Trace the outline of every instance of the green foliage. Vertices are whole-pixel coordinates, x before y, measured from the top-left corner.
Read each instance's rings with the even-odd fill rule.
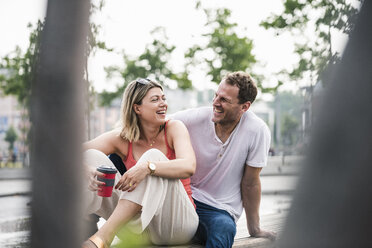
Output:
[[[10,126],[7,131],[5,135],[5,141],[9,143],[9,151],[13,151],[14,147],[14,144],[15,142],[18,138],[18,136],[13,126]]]
[[[106,67],[105,69],[108,78],[112,78],[118,74],[123,79],[124,83],[114,92],[109,92],[105,91],[100,94],[101,98],[101,105],[109,105],[113,99],[121,96],[124,90],[129,83],[139,77],[148,78],[161,82],[165,82],[167,80],[175,80],[180,88],[187,89],[192,87],[191,81],[189,80],[186,72],[174,73],[169,64],[169,62],[171,55],[175,48],[175,46],[166,44],[168,39],[164,27],[157,27],[151,32],[154,39],[151,44],[146,45],[145,50],[142,54],[137,57],[132,58],[123,52],[124,68],[114,66]]]
[[[275,96],[274,100],[270,105],[271,108],[275,109],[275,114],[281,117],[280,119],[275,121],[281,122],[274,125],[280,125],[281,140],[276,140],[277,136],[274,136],[274,140],[276,144],[281,144],[286,146],[290,146],[295,144],[299,140],[299,136],[298,127],[301,122],[302,118],[302,109],[304,104],[304,100],[302,95],[298,92],[294,93],[287,91],[282,92],[278,92]]]
[[[95,54],[98,50],[104,50],[110,52],[114,49],[107,47],[105,42],[98,39],[99,31],[101,26],[97,24],[90,20],[89,23],[89,28],[86,42],[85,51],[85,64],[84,68],[85,76],[85,82],[86,84],[88,97],[87,98],[88,102],[86,107],[87,107],[86,111],[88,116],[90,115],[90,109],[94,104],[93,100],[96,93],[94,89],[89,80],[88,65],[88,60],[91,54]],[[92,1],[90,7],[90,18],[97,12],[101,11],[105,4],[105,0],[98,0],[96,1]],[[89,129],[89,123],[88,126]]]
[[[332,0],[328,1],[320,0],[286,0],[284,3],[284,9],[283,13],[271,16],[260,24],[267,29],[273,29],[279,33],[286,31],[291,31],[295,36],[306,38],[301,42],[297,42],[295,51],[299,56],[299,62],[291,72],[285,71],[283,72],[295,80],[309,75],[316,83],[326,72],[327,66],[332,66],[339,62],[340,56],[337,52],[332,50],[331,35],[331,31],[335,30],[349,35],[353,28],[358,11],[349,1],[343,0]],[[310,37],[306,36],[305,31],[313,26],[314,27]]]
[[[164,83],[168,79],[177,82],[178,87],[185,90],[186,89],[192,88],[192,83],[188,77],[190,71],[194,68],[203,65],[207,67],[206,74],[211,77],[213,82],[219,83],[221,79],[226,73],[234,71],[249,71],[256,62],[256,57],[252,54],[253,42],[246,37],[240,37],[235,31],[237,24],[229,21],[231,15],[231,11],[225,7],[220,9],[205,9],[203,10],[207,17],[207,21],[205,25],[210,31],[202,36],[207,40],[205,45],[197,44],[187,50],[185,54],[185,70],[178,73],[173,72],[168,62],[175,47],[166,43],[167,39],[164,28],[158,27],[151,33],[157,36],[151,44],[147,45],[145,51],[139,57],[130,57],[123,52],[124,68],[116,66],[112,66],[105,68],[107,75],[109,79],[115,76],[120,76],[124,82],[115,92],[109,92],[105,91],[100,94],[102,105],[109,105],[113,99],[121,96],[128,83],[134,80],[138,77],[149,77]],[[263,92],[271,92],[276,90],[282,83],[280,82],[277,87],[269,88],[263,88],[260,83],[257,84]],[[257,81],[261,83],[262,76],[250,72]],[[196,9],[202,9],[201,1],[196,1]]]
[[[150,241],[149,241],[148,237],[145,236],[145,234],[136,234],[132,229],[127,226],[126,226],[121,229],[117,235],[121,241],[116,247],[119,248],[135,248],[146,247],[150,245]]]
[[[282,119],[281,132],[283,144],[287,146],[291,146],[294,145],[297,140],[298,132],[299,121],[294,117],[292,115],[286,114],[285,114]]]
[[[12,95],[16,96],[20,104],[24,106],[28,106],[31,93],[31,83],[34,78],[36,71],[37,61],[39,56],[40,40],[41,33],[44,25],[41,21],[38,21],[35,29],[30,33],[29,42],[29,46],[25,54],[22,53],[21,49],[17,46],[14,51],[10,53],[1,59],[0,64],[0,68],[3,73],[0,77],[0,87],[5,95]],[[29,24],[29,28],[33,28],[31,24]]]
[[[87,59],[92,52],[94,52],[93,53],[97,51],[97,49],[105,50],[110,52],[114,49],[107,47],[105,42],[97,39],[101,26],[91,21],[89,23],[90,28],[88,29],[87,44],[85,48],[85,54]],[[95,4],[93,0],[90,6],[90,16],[91,16],[97,12],[101,11],[104,6],[105,2],[106,1],[100,0],[99,0],[97,4]]]
[[[29,47],[24,55],[18,46],[11,52],[0,60],[0,69],[2,73],[0,75],[0,88],[5,95],[12,95],[16,96],[20,104],[24,106],[28,106],[31,93],[31,82],[35,76],[38,57],[39,57],[40,40],[42,31],[45,23],[39,20],[36,25],[35,29],[31,31],[29,38]],[[106,47],[105,42],[97,40],[97,36],[99,31],[100,26],[90,21],[90,27],[87,39],[87,44],[85,54],[87,60],[90,54],[98,49],[103,49],[108,51],[112,51],[112,49]],[[104,5],[104,1],[100,0],[97,4],[91,4],[90,12],[91,14],[97,11],[100,11]],[[88,81],[87,70],[87,63],[86,66],[86,78]],[[29,29],[34,27],[29,23]]]
[[[289,91],[284,91],[282,92],[278,92],[275,96],[274,100],[270,105],[274,110],[279,104],[281,113],[285,113],[289,114],[293,116],[300,121],[301,117],[303,104],[303,97],[299,92],[295,93],[293,93]]]
[[[184,57],[189,58],[188,66],[195,66],[201,63],[206,63],[208,69],[207,74],[211,76],[213,82],[219,83],[221,79],[227,72],[238,71],[238,70],[245,71],[249,70],[256,62],[255,56],[252,53],[253,41],[245,37],[239,37],[235,31],[236,23],[229,22],[229,18],[231,15],[231,10],[224,8],[220,9],[205,9],[204,11],[207,16],[207,22],[205,26],[212,31],[203,35],[209,42],[205,45],[196,45],[188,50]],[[200,1],[196,7],[200,9]],[[209,56],[205,55],[209,52]]]
[[[38,61],[40,52],[40,40],[42,31],[44,26],[44,22],[38,21],[36,27],[31,32],[29,38],[29,45],[24,55],[18,45],[14,50],[4,57],[0,59],[0,70],[3,72],[0,75],[0,90],[6,95],[12,95],[17,98],[18,102],[25,111],[21,114],[22,124],[26,123],[29,118],[28,113],[29,113],[31,92],[31,86],[36,74]],[[21,141],[25,147],[27,146],[29,139],[29,125],[23,125],[20,130],[21,134]],[[12,126],[7,133],[8,141],[10,145],[8,149],[13,150],[14,141],[18,138]],[[30,24],[27,26],[31,29],[34,27]]]

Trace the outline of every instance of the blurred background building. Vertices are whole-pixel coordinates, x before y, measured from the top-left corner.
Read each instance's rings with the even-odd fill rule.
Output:
[[[21,162],[28,165],[28,154],[27,135],[27,131],[29,128],[29,121],[25,117],[25,111],[18,103],[17,99],[12,96],[4,96],[0,91],[0,160],[2,164],[3,164],[9,161],[14,162]],[[10,146],[13,146],[13,149],[10,149]],[[14,140],[14,143],[11,141]],[[9,143],[13,143],[12,145]]]

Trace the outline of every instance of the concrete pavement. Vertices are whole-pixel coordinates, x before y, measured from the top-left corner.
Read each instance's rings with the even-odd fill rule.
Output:
[[[29,242],[30,234],[29,230],[30,226],[31,179],[30,168],[23,169],[17,168],[12,169],[2,168],[0,170],[0,247],[26,247]],[[296,187],[298,175],[300,169],[301,157],[286,157],[283,164],[282,157],[269,157],[268,166],[263,169],[261,174],[262,190],[262,196],[260,214],[265,215],[275,214],[284,212],[288,210],[291,203],[293,191]],[[245,217],[244,215],[238,220],[238,230],[237,237],[247,237]]]
[[[31,170],[28,166],[27,168],[0,168],[0,181],[7,180],[16,180],[14,179],[20,180],[27,179],[31,179]]]
[[[31,174],[29,168],[1,168],[0,171],[0,247],[8,248],[13,247],[29,247],[30,239],[30,222],[31,210],[30,206],[31,198]]]

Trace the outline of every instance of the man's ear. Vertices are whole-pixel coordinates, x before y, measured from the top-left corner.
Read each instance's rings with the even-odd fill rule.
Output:
[[[248,101],[242,104],[242,111],[245,112],[250,108],[251,104],[251,103],[252,102]]]
[[[133,105],[133,110],[134,110],[136,114],[140,114],[140,106],[136,104]]]

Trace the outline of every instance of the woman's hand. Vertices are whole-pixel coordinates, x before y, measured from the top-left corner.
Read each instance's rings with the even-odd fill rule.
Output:
[[[147,162],[142,162],[144,163],[137,164],[131,168],[125,173],[124,174],[114,188],[124,191],[132,192],[138,185],[146,176],[150,174],[150,172],[147,166]]]
[[[97,178],[98,176],[103,177],[105,176],[105,174],[96,170],[96,169],[89,167],[87,167],[86,172],[88,179],[89,182],[88,189],[92,191],[96,191],[100,190],[101,187],[105,185],[105,183],[97,180]]]

